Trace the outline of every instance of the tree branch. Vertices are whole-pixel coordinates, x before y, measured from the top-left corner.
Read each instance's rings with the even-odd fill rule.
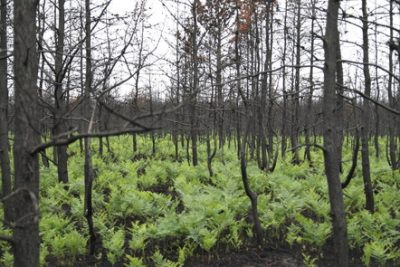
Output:
[[[32,149],[30,153],[32,156],[50,147],[68,145],[73,143],[78,140],[86,138],[98,138],[103,137],[118,136],[126,134],[143,133],[159,129],[160,128],[149,128],[145,129],[129,128],[121,129],[112,131],[108,131],[93,133],[85,133],[67,136],[65,136],[66,134],[53,138],[52,140],[46,143],[37,146]]]

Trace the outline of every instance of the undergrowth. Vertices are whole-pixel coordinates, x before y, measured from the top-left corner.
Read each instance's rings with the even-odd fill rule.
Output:
[[[205,144],[200,146],[200,165],[195,167],[189,165],[187,161],[174,162],[174,149],[169,137],[157,139],[157,152],[152,156],[151,142],[148,137],[139,137],[139,151],[134,155],[130,148],[131,137],[112,138],[111,147],[113,155],[100,156],[94,152],[93,162],[97,175],[94,182],[93,200],[94,212],[94,223],[100,244],[97,250],[96,259],[114,264],[121,263],[127,266],[183,266],[188,259],[198,254],[207,254],[216,256],[220,253],[238,250],[252,243],[252,223],[249,217],[250,204],[243,190],[238,160],[233,148],[224,150],[224,161],[220,161],[218,152],[213,164],[214,177],[208,177]],[[312,266],[324,257],[332,238],[327,187],[321,152],[314,150],[312,167],[308,162],[297,165],[290,164],[289,159],[280,159],[273,173],[261,172],[253,161],[249,161],[248,172],[252,189],[257,193],[259,202],[259,214],[264,232],[266,246],[286,246],[299,250],[305,263]],[[388,263],[400,265],[400,193],[400,174],[391,171],[385,160],[374,160],[371,165],[377,211],[372,214],[363,209],[365,204],[360,167],[356,171],[356,175],[344,192],[350,248],[361,256],[364,265],[373,264],[384,265]],[[40,205],[41,209],[40,231],[41,237],[41,264],[50,266],[55,261],[65,266],[72,266],[86,257],[87,227],[83,212],[83,155],[79,150],[79,144],[69,146],[69,174],[70,182],[67,190],[57,182],[57,170],[52,164],[49,168],[41,167]],[[0,264],[6,266],[12,266],[12,255],[9,247],[2,242]],[[350,164],[351,148],[344,147],[344,177]],[[9,230],[1,225],[0,234],[11,234]],[[185,159],[185,150],[181,149],[180,159]],[[97,151],[97,143],[93,142],[93,151]]]

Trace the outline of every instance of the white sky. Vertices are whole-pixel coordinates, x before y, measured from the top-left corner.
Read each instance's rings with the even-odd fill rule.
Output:
[[[162,33],[165,39],[174,31],[175,25],[172,18],[168,14],[168,13],[162,5],[161,0],[147,0],[146,6],[149,8],[147,12],[150,16],[148,22],[153,25],[152,30],[147,33],[156,40]],[[361,28],[347,24],[342,30],[342,40],[346,40],[360,44],[362,44],[362,33]],[[110,11],[122,14],[133,10],[138,0],[112,0],[110,7]],[[166,77],[162,76],[159,68],[167,68],[164,62],[158,61],[155,68],[151,69],[152,74],[151,78],[153,86],[158,88],[159,91],[164,91],[165,87],[162,83],[166,81]],[[343,59],[362,60],[361,48],[357,48],[355,45],[343,44],[342,49]],[[361,16],[361,0],[345,0],[341,2],[341,7],[349,13],[357,16]],[[167,45],[165,40],[162,39],[155,53],[160,58],[172,56],[173,52]],[[370,0],[367,4],[370,11],[382,5],[388,6],[388,0]],[[372,63],[375,59],[374,50],[374,40],[373,31],[370,30],[370,60]],[[380,47],[386,53],[388,49],[385,45],[387,39],[380,36],[379,41],[382,43]],[[395,17],[395,26],[399,28],[400,22],[400,16]],[[282,9],[285,4],[285,0],[277,0]],[[360,20],[356,19],[350,20],[358,25],[361,25]],[[122,87],[122,91],[130,90],[128,84]],[[381,64],[385,67],[387,61],[385,56]],[[380,7],[379,12],[386,12],[385,17],[388,11]],[[389,24],[381,19],[377,22],[384,24]],[[302,72],[303,77],[307,77],[306,73]],[[144,80],[150,80],[146,76]],[[165,4],[170,1],[164,1]],[[306,9],[302,12],[308,12]],[[370,20],[375,19],[372,16]],[[304,29],[305,32],[310,30]],[[328,1],[320,1],[325,3]],[[373,74],[372,69],[370,74]]]

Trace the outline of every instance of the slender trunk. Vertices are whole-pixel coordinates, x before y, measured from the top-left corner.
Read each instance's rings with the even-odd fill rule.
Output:
[[[177,77],[176,84],[176,93],[175,91],[176,96],[175,97],[177,107],[180,103],[180,85],[181,81],[180,76],[181,71],[179,62],[180,62],[179,38],[176,35],[176,48],[175,46],[176,52],[176,73]],[[172,131],[173,141],[175,149],[175,161],[179,161],[179,126],[178,122],[180,121],[179,111],[175,113],[175,118],[176,122],[174,123],[174,127]],[[180,22],[176,21],[176,30],[178,33],[179,29],[179,23]],[[178,4],[176,13],[177,17],[179,13]]]
[[[395,123],[389,123],[389,157],[391,166],[393,170],[397,169],[399,166],[397,166],[396,144],[395,133]],[[393,79],[392,75],[389,75],[388,86],[388,96],[389,106],[393,108],[395,105],[395,101],[393,97]],[[393,25],[394,27],[393,18],[394,15],[393,10],[393,1],[389,1],[390,6],[389,9],[390,31],[390,43],[394,42],[394,36]],[[393,61],[393,55],[394,49],[389,45],[389,67],[388,72],[393,73],[394,66]],[[395,121],[398,119],[394,115],[390,114],[388,119],[391,121]]]
[[[288,29],[287,27],[288,5],[288,1],[286,1],[285,4],[284,26],[283,33],[284,34],[283,39],[284,43],[283,47],[282,64],[283,65],[282,72],[282,90],[283,98],[282,117],[281,138],[282,138],[281,143],[281,154],[284,159],[286,151],[287,145],[286,131],[287,117],[287,101],[286,80],[286,69],[285,64],[286,66],[287,44],[287,33]]]
[[[274,128],[273,130],[274,124],[274,116],[273,112],[274,108],[273,89],[274,84],[273,83],[273,72],[269,72],[269,76],[268,91],[269,102],[267,114],[267,124],[268,146],[268,156],[270,161],[274,152]],[[269,33],[267,30],[267,34],[269,34],[267,45],[269,46],[268,51],[268,70],[272,70],[272,60],[273,42],[274,38],[273,33],[274,27],[273,29],[274,23],[274,13],[269,4],[269,9],[268,11],[271,17],[269,20]]]
[[[291,141],[293,156],[292,161],[295,165],[300,163],[299,148],[298,150],[299,140],[299,124],[300,92],[300,75],[301,53],[300,55],[301,49],[301,44],[300,46],[301,38],[301,1],[299,0],[297,2],[297,8],[296,31],[296,61],[295,66],[296,64],[295,73],[295,94],[293,94],[293,102],[294,110],[292,111],[291,134]]]
[[[192,53],[193,75],[193,81],[191,93],[190,97],[191,101],[190,110],[190,135],[192,146],[192,161],[194,167],[198,165],[197,138],[198,132],[198,122],[196,106],[198,101],[196,100],[199,88],[198,89],[199,79],[198,58],[197,29],[198,31],[197,18],[197,10],[198,0],[194,0],[192,8],[193,24],[193,30],[191,34],[192,40]]]
[[[222,28],[222,22],[220,22],[217,27],[217,50],[216,59],[217,63],[216,72],[216,77],[217,99],[217,114],[218,122],[217,120],[219,139],[219,150],[222,160],[223,158],[223,149],[225,137],[224,134],[224,102],[223,97],[222,74],[222,31],[221,26]],[[219,11],[218,9],[217,15]]]
[[[267,150],[267,146],[265,130],[265,122],[264,115],[266,112],[267,95],[269,72],[268,74],[269,66],[269,58],[271,51],[269,50],[270,46],[269,34],[270,28],[270,4],[268,4],[267,7],[266,24],[266,28],[265,32],[266,34],[265,43],[267,56],[265,56],[264,61],[264,74],[262,78],[260,103],[258,108],[259,112],[259,134],[258,138],[261,139],[260,142],[261,155],[259,167],[263,170],[267,170],[268,168]]]
[[[87,221],[89,234],[89,239],[88,243],[89,251],[89,255],[95,255],[95,248],[96,236],[93,223],[92,191],[94,174],[92,164],[91,152],[90,143],[90,138],[84,138],[84,145],[85,159],[84,166],[85,172],[84,187],[85,191],[84,200],[84,215]],[[85,93],[85,107],[87,115],[91,113],[91,102],[90,97],[92,82],[92,73],[91,42],[91,17],[90,0],[85,0],[85,22],[86,44],[85,50],[86,50]],[[90,133],[92,129],[92,127],[94,116],[92,115],[90,119],[90,123],[87,127],[87,132]]]
[[[337,125],[339,137],[339,141],[337,144],[338,149],[339,163],[340,171],[342,174],[343,170],[342,162],[343,140],[344,118],[344,114],[343,110],[344,104],[344,100],[342,96],[344,93],[343,85],[344,87],[344,81],[343,66],[341,61],[342,59],[341,51],[341,47],[338,44],[337,49],[337,59],[336,70],[337,74],[336,78],[337,88],[337,92],[339,93],[336,98],[338,110],[337,111]],[[338,34],[337,38],[338,42],[340,44],[340,36]]]
[[[236,87],[237,93],[235,106],[236,122],[236,129],[237,149],[237,153],[238,159],[240,159],[241,153],[241,117],[240,112],[239,101],[240,97],[245,98],[242,94],[241,87],[241,80],[239,79],[240,75],[241,56],[239,48],[239,31],[236,31],[235,38],[235,61],[236,77],[238,78],[236,83]],[[238,8],[236,11],[236,27],[240,28],[239,27],[239,19]]]
[[[349,185],[351,180],[354,176],[357,165],[359,149],[360,145],[358,129],[356,129],[356,132],[354,137],[355,141],[354,140],[352,159],[352,164],[348,174],[346,177],[345,181],[342,184],[342,188],[344,189]]]
[[[323,133],[324,141],[324,153],[325,171],[327,178],[332,220],[333,235],[336,264],[336,266],[349,267],[349,253],[347,237],[347,230],[343,197],[339,175],[339,153],[337,145],[340,140],[340,129],[337,129],[337,120],[336,83],[336,70],[337,54],[339,42],[338,38],[338,25],[337,25],[339,6],[339,1],[335,0],[328,0],[327,20],[324,43],[325,58],[324,73],[323,100],[324,129]]]
[[[65,113],[66,105],[65,96],[62,85],[64,77],[63,60],[64,47],[65,31],[65,0],[58,0],[58,7],[54,8],[59,10],[58,23],[58,28],[56,32],[56,41],[55,70],[54,94],[55,98],[55,103],[54,126],[52,132],[55,137],[66,132],[67,129],[63,115]],[[68,183],[68,161],[67,146],[57,146],[55,150],[57,157],[57,161],[58,181],[64,183]]]
[[[153,102],[152,91],[151,78],[149,75],[149,102],[150,114],[153,114]],[[152,156],[154,156],[156,152],[155,135],[153,130],[150,134],[152,143]]]
[[[316,18],[315,5],[315,0],[312,1],[311,20],[311,38],[310,59],[310,63],[309,84],[310,88],[309,91],[309,95],[307,99],[307,110],[305,118],[305,143],[307,147],[305,153],[305,157],[310,163],[312,159],[311,156],[311,151],[310,146],[311,142],[310,139],[311,125],[312,103],[314,88],[314,48],[315,44],[314,31],[315,22]]]
[[[251,205],[251,217],[253,224],[253,232],[258,246],[262,245],[263,239],[261,224],[259,220],[258,211],[258,198],[257,194],[252,191],[250,187],[247,171],[246,150],[247,138],[251,120],[249,117],[247,120],[247,124],[245,132],[245,136],[243,137],[243,141],[241,150],[240,163],[242,180],[246,195],[250,199]]]
[[[366,209],[370,211],[370,212],[374,212],[374,199],[370,174],[369,147],[369,130],[370,128],[369,123],[371,111],[370,108],[370,104],[368,100],[364,99],[363,102],[362,112],[361,143],[362,169],[363,178],[364,184],[364,191],[366,198]],[[370,97],[371,87],[371,80],[369,68],[369,49],[368,26],[367,0],[362,0],[363,26],[363,61],[364,65],[363,67],[365,83],[365,92],[364,92],[367,97]]]
[[[38,48],[43,46],[44,35],[46,30],[46,10],[45,12],[46,6],[46,0],[42,1],[42,8],[39,12],[41,19],[38,20]],[[43,87],[44,83],[45,65],[45,60],[41,59],[42,53],[39,53],[38,60],[38,66],[40,63],[39,74],[39,86],[38,90],[39,98],[43,100]],[[49,158],[45,149],[41,154],[42,163],[44,167],[49,168]],[[46,123],[42,120],[40,127],[40,131],[45,139],[47,134],[47,130]],[[45,117],[45,111],[43,107],[40,107],[39,111],[40,117]]]
[[[9,102],[7,75],[8,63],[6,58],[8,49],[7,48],[7,0],[1,0],[0,23],[0,94],[0,160],[2,188],[2,198],[10,194],[12,185],[10,160],[8,134],[9,130],[8,119],[8,100]],[[7,223],[11,222],[12,216],[11,204],[7,201],[4,204],[4,219]]]
[[[379,108],[376,104],[375,107],[375,132],[374,136],[375,154],[376,158],[379,159],[380,157],[380,151],[379,136],[380,130],[379,132],[380,126],[380,121]],[[378,63],[378,52],[379,54],[378,45],[378,27],[379,26],[375,25],[375,30],[374,34],[375,40],[375,63],[378,67],[379,61]],[[380,93],[380,85],[378,72],[378,68],[377,66],[375,69],[375,78],[377,93],[377,100],[379,103]]]

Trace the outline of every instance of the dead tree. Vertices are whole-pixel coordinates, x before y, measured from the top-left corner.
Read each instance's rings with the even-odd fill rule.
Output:
[[[15,109],[14,158],[19,159],[14,161],[15,190],[19,190],[23,189],[32,194],[37,201],[39,193],[39,167],[37,154],[31,154],[30,151],[40,143],[39,124],[37,116],[38,106],[37,81],[38,66],[36,42],[36,11],[38,0],[14,0],[14,65]],[[13,205],[14,211],[13,222],[18,226],[14,228],[13,237],[13,241],[14,267],[34,267],[39,266],[39,250],[40,244],[39,233],[38,214],[32,212],[37,204],[31,197],[27,197],[25,193],[21,193],[14,198]]]
[[[332,220],[333,236],[336,259],[336,266],[346,267],[349,266],[349,256],[347,236],[347,230],[344,207],[343,194],[339,177],[339,168],[340,158],[337,145],[340,140],[340,130],[337,126],[337,119],[336,84],[336,68],[338,45],[338,25],[337,25],[339,6],[339,1],[335,0],[328,0],[327,21],[324,42],[325,59],[324,72],[323,103],[323,109],[324,123],[323,127],[325,172],[327,177]]]

